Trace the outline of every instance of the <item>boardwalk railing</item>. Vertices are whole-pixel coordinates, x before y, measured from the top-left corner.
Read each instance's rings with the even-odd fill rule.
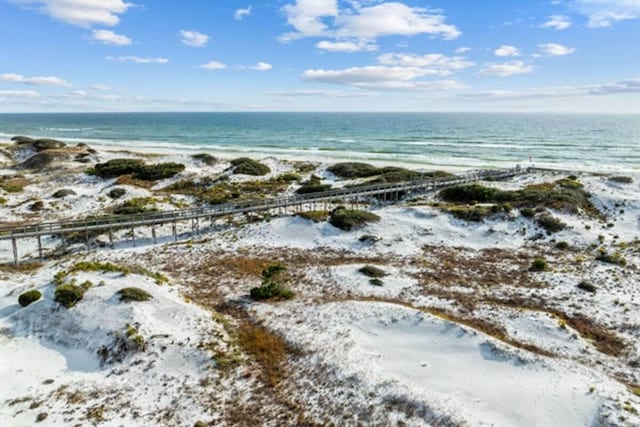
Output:
[[[99,218],[31,223],[9,226],[0,226],[0,240],[12,240],[14,248],[14,261],[17,261],[16,239],[37,237],[39,246],[41,248],[40,236],[63,235],[81,232],[111,232],[118,229],[160,225],[172,223],[174,231],[176,222],[204,219],[211,219],[239,214],[256,213],[293,206],[301,206],[340,199],[355,200],[379,196],[435,191],[442,188],[487,179],[503,179],[530,172],[529,168],[517,168],[502,170],[480,170],[450,177],[436,178],[423,178],[402,182],[351,187],[336,189],[320,192],[237,203],[220,204],[215,206],[130,215],[106,216]]]

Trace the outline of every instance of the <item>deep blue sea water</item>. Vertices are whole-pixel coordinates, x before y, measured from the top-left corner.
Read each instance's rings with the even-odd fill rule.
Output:
[[[640,115],[507,114],[481,113],[102,113],[74,114],[0,114],[0,140],[6,140],[15,135],[43,136],[61,139],[71,143],[84,142],[94,145],[118,146],[133,150],[174,149],[186,153],[207,151],[211,153],[272,155],[313,160],[352,159],[406,163],[427,168],[437,166],[456,168],[503,167],[528,163],[530,158],[536,164],[580,170],[603,171],[615,170],[640,172]]]

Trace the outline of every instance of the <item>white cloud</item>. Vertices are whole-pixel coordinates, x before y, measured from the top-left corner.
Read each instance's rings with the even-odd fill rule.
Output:
[[[293,90],[277,91],[273,90],[269,91],[265,91],[265,94],[270,96],[285,97],[319,97],[342,98],[365,97],[375,96],[378,93],[366,91],[349,91],[333,90],[311,89],[304,90]]]
[[[319,49],[331,52],[345,52],[352,53],[350,52],[371,51],[375,51],[379,48],[377,45],[363,41],[337,41],[335,42],[324,40],[317,43],[316,46]]]
[[[65,96],[69,97],[78,98],[83,98],[88,96],[88,92],[87,92],[83,90],[78,90],[70,92]]]
[[[180,32],[181,42],[187,46],[196,47],[205,47],[207,44],[210,38],[208,35],[196,31],[188,30],[181,30]]]
[[[227,67],[224,63],[217,61],[210,61],[210,62],[200,65],[200,68],[210,70],[217,70],[226,69]]]
[[[24,84],[31,85],[46,86],[71,87],[72,85],[68,82],[64,80],[57,77],[52,76],[48,76],[26,77],[20,74],[12,73],[0,74],[0,81]]]
[[[259,62],[255,65],[250,67],[247,67],[248,69],[258,71],[267,71],[273,68],[274,67],[270,64],[265,62]]]
[[[119,15],[123,14],[133,5],[122,0],[12,0],[28,8],[34,8],[39,12],[47,15],[56,20],[71,24],[86,27],[90,27],[94,25],[103,25],[112,26],[118,24],[120,19]]]
[[[32,99],[39,98],[40,96],[39,92],[31,90],[0,90],[0,98],[4,97],[11,98],[15,98]]]
[[[401,3],[389,2],[367,7],[360,7],[355,14],[341,14],[336,18],[337,30],[337,35],[373,39],[381,36],[396,35],[410,36],[420,34],[440,35],[443,39],[456,39],[461,33],[455,26],[446,24],[444,16],[430,11],[424,8],[413,8]]]
[[[463,46],[463,47],[456,48],[454,52],[458,54],[461,54],[466,53],[472,50],[471,48]]]
[[[460,97],[468,98],[483,99],[507,100],[527,98],[577,97],[582,96],[586,96],[605,95],[623,93],[640,93],[640,78],[617,82],[595,85],[579,86],[575,87],[571,86],[567,86],[544,88],[537,88],[513,91],[502,90],[482,91],[459,94]]]
[[[149,57],[127,56],[118,56],[116,57],[112,56],[108,56],[104,58],[110,61],[127,62],[131,62],[141,64],[153,63],[158,64],[165,64],[169,62],[168,58],[158,57]]]
[[[111,89],[109,86],[101,84],[95,84],[91,86],[92,89],[100,91],[106,91]]]
[[[534,71],[534,67],[519,60],[515,60],[497,64],[493,63],[484,64],[486,66],[477,73],[481,75],[506,77],[514,75],[531,73]]]
[[[557,30],[563,30],[569,28],[572,24],[570,18],[566,16],[558,15],[553,15],[548,17],[548,21],[540,26],[542,28],[553,28]]]
[[[640,0],[574,0],[568,4],[578,13],[582,14],[588,18],[587,26],[591,28],[608,27],[621,20],[628,20],[640,18]]]
[[[445,39],[456,39],[461,33],[456,27],[445,22],[445,17],[435,11],[418,7],[410,7],[400,2],[384,2],[372,5],[368,2],[354,1],[349,2],[351,8],[339,9],[337,0],[298,0],[293,4],[286,5],[283,9],[289,24],[295,28],[296,32],[285,34],[280,39],[284,41],[288,41],[299,38],[312,37],[333,37],[341,39],[358,39],[372,41],[381,36],[400,35],[409,36],[421,34],[428,34],[441,37]]]
[[[458,89],[465,86],[454,80],[442,80],[432,81],[416,80],[417,78],[429,75],[433,75],[433,71],[415,67],[366,66],[335,70],[314,69],[306,70],[302,76],[302,80],[338,84],[367,89],[408,90],[429,90]]]
[[[398,53],[386,53],[377,58],[379,63],[385,65],[409,67],[415,67],[423,69],[427,73],[435,75],[450,75],[455,71],[471,67],[475,65],[473,62],[467,60],[463,57],[457,56],[450,57],[442,54],[430,54],[422,55]]]
[[[297,38],[326,35],[327,27],[326,25],[321,18],[334,17],[338,15],[338,4],[337,0],[297,0],[296,3],[284,6],[283,10],[287,18],[287,22],[297,30],[297,33],[284,35],[283,39],[288,40]]]
[[[252,11],[252,6],[250,5],[245,8],[241,8],[236,10],[234,13],[234,18],[237,20],[241,20],[245,17],[250,15]]]
[[[518,48],[513,46],[507,45],[502,45],[494,51],[494,55],[501,57],[509,57],[520,56],[520,52]]]
[[[92,32],[91,39],[98,41],[104,44],[120,46],[131,45],[133,41],[128,37],[124,35],[114,33],[113,31],[107,30],[95,30],[95,28]]]
[[[575,52],[576,50],[575,48],[571,48],[560,44],[552,43],[545,44],[540,44],[538,45],[542,52],[548,55],[557,56],[561,56],[570,54]]]

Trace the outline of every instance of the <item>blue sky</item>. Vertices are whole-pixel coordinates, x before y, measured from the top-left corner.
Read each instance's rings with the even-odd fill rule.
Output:
[[[537,0],[533,1],[407,0],[284,0],[268,1],[236,0],[0,0],[0,112],[109,111],[486,111],[640,112],[640,0]]]

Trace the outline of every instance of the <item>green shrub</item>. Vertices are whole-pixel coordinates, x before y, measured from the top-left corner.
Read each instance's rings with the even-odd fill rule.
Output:
[[[606,263],[624,266],[627,264],[626,259],[620,254],[616,253],[614,254],[610,254],[603,250],[601,250],[599,254],[596,258],[596,260]]]
[[[327,220],[329,216],[329,211],[319,210],[317,211],[311,211],[301,212],[296,215],[298,216],[308,220],[312,221],[315,223],[319,223]]]
[[[69,269],[67,274],[83,271],[81,272],[101,272],[105,273],[112,272],[116,272],[124,274],[129,274],[130,270],[126,267],[119,266],[115,264],[109,262],[85,261],[80,261],[75,264]]]
[[[382,239],[378,236],[367,234],[360,236],[358,240],[363,243],[372,244],[377,242],[381,240]]]
[[[250,290],[251,297],[256,300],[281,299],[290,299],[294,297],[294,292],[283,286],[282,281],[284,278],[284,274],[287,270],[286,266],[280,263],[270,263],[263,269],[262,274],[263,281],[260,287],[255,287]]]
[[[614,182],[620,183],[629,184],[633,182],[633,180],[631,177],[627,176],[612,176],[607,180]]]
[[[108,197],[109,197],[113,199],[118,199],[125,195],[126,194],[126,190],[123,188],[115,188],[111,190],[110,190],[108,194],[107,193]]]
[[[368,277],[375,278],[381,278],[387,276],[387,273],[383,270],[377,267],[369,265],[366,265],[359,269],[358,271]]]
[[[554,233],[558,232],[562,230],[566,227],[566,224],[559,219],[549,214],[544,214],[536,218],[536,224],[543,228],[549,233]]]
[[[18,303],[23,307],[25,307],[36,301],[40,299],[42,295],[40,291],[36,290],[30,290],[21,294],[18,298]]]
[[[301,176],[295,173],[285,173],[283,174],[273,178],[274,181],[283,182],[287,182],[287,183],[299,181],[303,178]]]
[[[235,174],[240,174],[256,176],[262,176],[267,174],[271,172],[270,167],[250,158],[242,157],[244,158],[238,158],[231,161],[232,166],[234,167],[233,172]]]
[[[58,190],[54,193],[52,195],[53,198],[62,198],[73,195],[76,195],[76,192],[70,189],[62,189]]]
[[[463,206],[457,206],[447,209],[447,213],[448,212],[455,217],[462,220],[476,222],[480,222],[493,213],[497,213],[499,209],[497,205],[493,205],[497,208],[495,210],[484,206],[473,206],[469,207]]]
[[[66,144],[60,141],[52,139],[42,138],[34,141],[33,144],[34,148],[38,151],[41,151],[51,149],[58,149],[62,148],[66,146]]]
[[[119,295],[121,302],[142,301],[146,301],[152,298],[152,295],[142,289],[135,287],[129,287],[121,289],[116,293]]]
[[[374,278],[370,279],[369,283],[374,286],[383,286],[384,284],[384,282],[379,278]]]
[[[0,188],[8,193],[18,193],[23,191],[24,190],[24,186],[20,184],[16,183],[6,182],[0,181]]]
[[[154,206],[150,207],[148,206],[154,203],[154,199],[150,197],[141,197],[139,198],[133,198],[114,208],[114,214],[119,215],[127,215],[136,214],[155,211],[157,210]]]
[[[133,173],[134,178],[146,181],[155,181],[170,178],[183,171],[186,167],[182,164],[173,162],[168,162],[166,163],[161,163],[148,165],[144,165]]]
[[[368,223],[374,222],[378,222],[381,218],[377,215],[370,212],[359,210],[351,210],[343,208],[337,208],[330,214],[329,222],[335,227],[345,231],[349,231],[362,226]]]
[[[520,209],[520,213],[523,217],[527,218],[531,218],[535,216],[535,212],[534,209],[525,207]]]
[[[328,171],[341,178],[346,178],[348,179],[369,177],[381,174],[381,169],[369,164],[354,162],[344,162],[335,164],[327,168]]]
[[[534,259],[529,269],[529,271],[535,272],[539,272],[548,270],[548,263],[543,259]]]
[[[190,156],[194,159],[202,162],[206,164],[207,165],[211,166],[217,163],[218,159],[215,157],[207,153],[200,153]]]
[[[313,174],[308,181],[304,182],[300,188],[295,192],[298,194],[306,194],[326,191],[332,189],[330,184],[321,184],[321,178]]]
[[[102,178],[115,178],[123,175],[132,174],[140,170],[144,166],[144,162],[142,160],[134,159],[113,159],[103,163],[99,163],[95,165],[95,175],[96,175]]]
[[[569,248],[569,244],[565,241],[560,241],[555,244],[555,248],[559,249],[560,250],[565,250]]]
[[[262,274],[263,279],[272,279],[276,277],[280,277],[287,269],[285,265],[281,263],[270,263],[263,269]]]
[[[596,293],[596,288],[591,282],[584,280],[580,282],[577,286],[579,289],[592,293]]]
[[[83,298],[85,291],[82,287],[70,284],[66,284],[60,286],[56,288],[54,296],[54,300],[62,305],[67,308],[71,308],[79,301]]]

